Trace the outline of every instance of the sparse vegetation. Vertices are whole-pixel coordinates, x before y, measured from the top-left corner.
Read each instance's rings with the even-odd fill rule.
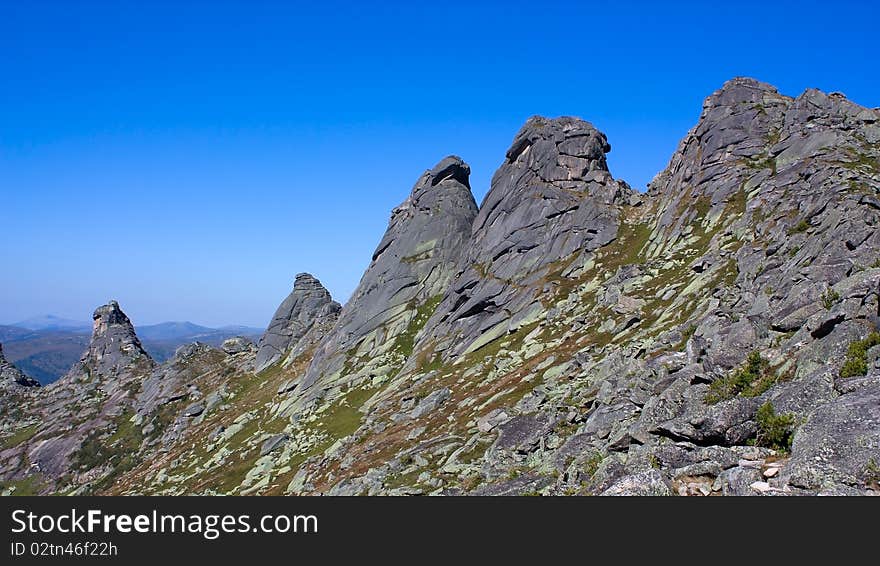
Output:
[[[810,228],[810,224],[806,220],[802,219],[794,226],[789,230],[789,235],[792,235],[805,232]]]
[[[826,310],[829,310],[839,301],[840,297],[839,293],[829,288],[821,297],[822,304]]]
[[[597,472],[599,467],[604,459],[604,455],[598,452],[595,452],[584,461],[583,470],[588,476],[592,478]]]
[[[37,432],[39,427],[38,424],[34,424],[27,427],[22,428],[15,432],[10,436],[0,441],[0,450],[3,450],[14,447],[31,439]]]
[[[756,416],[757,432],[755,440],[756,445],[786,452],[791,450],[796,420],[793,414],[776,414],[773,404],[768,401],[759,407]]]
[[[604,250],[601,256],[602,267],[610,273],[625,265],[639,263],[643,260],[642,253],[645,246],[648,242],[652,231],[651,226],[646,223],[632,224],[624,222],[619,228],[616,240]]]
[[[739,395],[750,397],[757,396],[769,389],[778,379],[769,369],[769,364],[757,351],[753,351],[749,355],[744,366],[729,375],[712,382],[705,399],[707,403],[712,404],[731,399]]]
[[[75,469],[82,471],[108,466],[111,472],[93,486],[93,490],[99,490],[112,484],[114,480],[122,474],[132,469],[139,463],[138,452],[143,439],[140,428],[131,421],[132,413],[126,412],[115,419],[116,431],[107,438],[98,430],[93,430],[82,443],[80,447],[72,456],[72,461]]]
[[[866,375],[868,368],[867,352],[870,348],[880,345],[880,332],[873,331],[863,340],[853,342],[849,345],[845,361],[840,370],[839,375],[842,378]]]
[[[684,350],[687,344],[691,337],[695,334],[697,328],[695,324],[691,324],[682,331],[682,338],[677,347],[678,350]]]
[[[94,468],[106,462],[109,458],[109,452],[98,437],[98,433],[94,432],[86,438],[72,456],[72,460],[75,469],[82,471]]]
[[[405,357],[407,357],[413,353],[415,338],[418,333],[432,315],[442,300],[443,295],[437,295],[430,298],[423,304],[416,307],[416,312],[414,316],[403,333],[397,336],[393,350]]]
[[[875,489],[880,486],[880,466],[873,457],[867,463],[863,475],[864,479],[866,483],[875,486]]]
[[[746,165],[750,168],[758,170],[763,169],[771,169],[772,174],[776,175],[776,160],[768,155],[766,155],[756,157],[747,161]]]
[[[355,432],[360,425],[363,416],[360,412],[360,408],[376,391],[371,389],[352,389],[342,398],[333,405],[329,410],[322,414],[318,422],[319,426],[334,440],[343,438]]]
[[[30,496],[39,495],[43,487],[43,481],[36,475],[32,475],[22,479],[10,481],[0,481],[0,493],[10,489],[10,495],[15,496]]]

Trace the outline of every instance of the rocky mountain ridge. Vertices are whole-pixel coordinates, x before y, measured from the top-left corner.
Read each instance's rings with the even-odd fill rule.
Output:
[[[8,493],[457,494],[751,495],[877,494],[880,479],[880,110],[860,107],[841,95],[809,90],[792,99],[753,79],[736,78],[707,98],[699,120],[643,195],[613,177],[604,158],[611,145],[593,125],[575,118],[530,118],[515,137],[479,208],[470,193],[468,165],[450,155],[420,177],[407,200],[396,209],[352,300],[340,307],[314,277],[301,273],[258,345],[236,338],[215,349],[200,343],[181,347],[172,359],[157,366],[142,349],[127,318],[113,302],[97,310],[92,344],[66,378],[51,387],[16,391],[16,410],[0,420],[0,477]]]
[[[31,330],[16,326],[0,326],[0,341],[5,345],[6,359],[27,375],[44,385],[48,385],[63,377],[88,346],[91,336],[91,323],[84,329],[69,326]],[[243,326],[230,326],[218,328],[210,328],[186,322],[167,322],[158,324],[136,327],[136,333],[144,348],[156,362],[162,363],[171,358],[179,346],[196,341],[219,347],[227,339],[238,336],[258,339],[265,330]],[[57,317],[47,316],[30,320],[38,322],[44,320],[57,321]]]

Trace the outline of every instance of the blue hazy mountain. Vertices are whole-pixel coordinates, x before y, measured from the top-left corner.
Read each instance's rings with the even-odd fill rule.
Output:
[[[52,315],[47,314],[33,317],[11,324],[10,326],[36,331],[51,330],[64,330],[77,331],[75,330],[90,332],[92,327],[91,322],[67,319]]]

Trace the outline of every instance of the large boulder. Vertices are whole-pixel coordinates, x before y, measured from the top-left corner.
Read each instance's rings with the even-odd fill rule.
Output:
[[[874,384],[840,396],[817,409],[800,428],[794,438],[791,459],[785,473],[788,483],[796,487],[808,489],[818,489],[828,485],[841,484],[852,486],[864,486],[869,483],[880,481],[880,385]]]

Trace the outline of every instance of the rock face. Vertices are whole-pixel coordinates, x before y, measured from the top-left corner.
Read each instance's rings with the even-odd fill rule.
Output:
[[[468,183],[471,168],[458,157],[448,156],[421,176],[404,202],[393,210],[388,227],[373,255],[372,260],[359,285],[342,311],[335,329],[321,345],[303,379],[301,391],[313,395],[341,383],[390,374],[410,356],[415,335],[433,311],[456,271],[462,251],[469,238],[477,208]]]
[[[837,486],[856,486],[880,481],[880,465],[877,460],[880,455],[880,372],[875,372],[872,385],[853,392],[847,393],[820,407],[809,417],[795,438],[790,465],[786,469],[788,484],[805,489],[818,489]]]
[[[0,344],[0,389],[6,389],[18,387],[39,387],[40,383],[26,375],[13,365],[7,361],[3,354],[2,344]]]
[[[76,381],[87,382],[95,378],[105,380],[129,371],[135,366],[151,367],[155,364],[143,348],[130,320],[120,308],[118,302],[110,301],[109,303],[97,308],[93,314],[93,333],[89,346],[77,364],[63,377],[61,381]]]
[[[707,97],[699,120],[643,195],[610,174],[604,156],[611,149],[603,134],[583,120],[531,118],[514,138],[478,211],[468,187],[469,167],[456,157],[448,157],[422,176],[392,219],[355,294],[341,310],[313,277],[300,276],[257,350],[240,340],[216,349],[198,343],[182,347],[169,362],[156,367],[144,356],[125,316],[112,304],[97,311],[95,339],[83,359],[57,387],[18,388],[14,411],[0,413],[0,441],[18,443],[0,452],[0,488],[9,491],[25,478],[38,477],[44,493],[57,492],[62,484],[97,493],[213,494],[734,495],[878,494],[880,484],[880,110],[862,108],[841,95],[809,90],[793,99],[753,79],[737,78]]]
[[[605,156],[610,149],[605,137],[590,124],[579,119],[566,117],[553,120],[533,116],[522,128],[507,151],[505,161],[493,177],[491,187],[473,224],[472,234],[463,259],[463,268],[446,290],[441,303],[422,336],[416,349],[457,354],[476,349],[535,320],[536,312],[544,310],[540,301],[544,285],[555,275],[577,269],[600,247],[614,240],[618,227],[619,205],[628,202],[634,192],[624,183],[614,180],[608,171]]]
[[[298,357],[315,347],[336,322],[341,308],[339,304],[332,300],[330,294],[317,279],[307,273],[301,273],[296,276],[292,292],[280,305],[259,342],[256,360],[256,371],[261,371],[285,357],[294,358]]]

